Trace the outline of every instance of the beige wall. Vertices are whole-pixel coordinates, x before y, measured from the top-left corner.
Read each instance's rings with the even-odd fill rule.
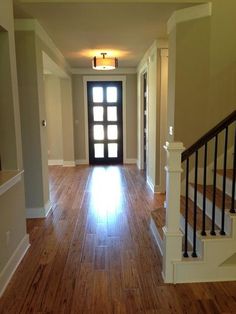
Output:
[[[62,111],[61,94],[60,79],[52,75],[45,75],[44,83],[45,89],[45,100],[46,108],[47,126],[48,148],[48,160],[63,160],[63,149],[62,145],[63,141],[62,136]]]
[[[127,83],[126,90],[126,158],[129,159],[137,159],[137,75],[135,74],[133,75],[127,75],[126,78],[126,85]]]
[[[8,106],[12,108],[7,112],[9,125],[12,129],[10,133],[6,132],[7,125],[4,126],[6,136],[5,141],[8,137],[8,145],[4,145],[4,149],[13,154],[13,158],[11,163],[5,168],[22,169],[21,142],[21,134],[19,112],[18,92],[15,53],[14,31],[13,20],[13,15],[12,0],[0,0],[0,26],[8,31],[9,49],[9,63],[5,58],[6,65],[1,64],[1,75],[6,75],[8,94],[7,100]],[[23,178],[22,181],[16,184],[16,185],[0,196],[0,289],[4,283],[2,280],[3,270],[10,258],[12,256],[20,242],[22,241],[26,234],[25,212],[24,189]],[[1,98],[0,115],[3,115],[4,109],[2,106],[3,102],[3,98]],[[10,232],[9,243],[6,243],[6,232]],[[4,36],[6,41],[6,33]],[[13,143],[15,147],[11,147]],[[1,83],[3,82],[1,78]]]
[[[136,85],[137,78],[136,74],[127,74],[126,77],[126,135],[124,134],[126,137],[126,159],[137,159],[137,94],[137,83]],[[83,161],[86,159],[85,126],[84,98],[83,75],[72,75],[73,89],[72,87],[73,95],[74,119],[75,150],[75,156],[76,160]]]
[[[62,121],[63,143],[63,160],[65,165],[68,163],[72,163],[72,165],[75,161],[74,142],[74,137],[73,116],[73,112],[72,91],[72,83],[71,78],[61,78],[60,82],[61,90],[62,115]]]
[[[46,106],[47,126],[48,148],[48,158],[51,163],[55,162],[62,163],[66,165],[69,163],[73,163],[75,159],[74,154],[74,142],[73,119],[73,112],[72,97],[71,82],[70,78],[61,78],[57,76],[53,75],[45,75],[44,81],[45,91],[45,102]]]
[[[202,135],[206,131],[209,124],[208,119],[204,119],[206,112],[208,100],[209,78],[209,52],[210,30],[210,18],[201,18],[203,19],[194,20],[187,23],[178,23],[176,31],[176,37],[170,37],[176,39],[176,54],[175,58],[176,62],[175,67],[175,91],[172,105],[175,105],[174,112],[175,140],[179,140],[184,141],[184,145],[188,147]],[[172,58],[173,51],[170,52]]]
[[[23,155],[25,174],[26,207],[31,208],[44,207],[44,199],[43,178],[42,174],[43,170],[42,160],[41,137],[41,120],[43,120],[40,109],[38,89],[37,70],[36,47],[36,40],[34,32],[20,32],[16,31],[16,45],[17,65],[19,81],[19,91],[21,114],[22,133]]]
[[[9,36],[8,32],[0,28],[0,83],[0,93],[1,97],[0,108],[1,112],[0,117],[0,147],[1,165],[2,169],[17,169],[16,141],[15,122],[14,116],[13,95],[12,87],[10,55],[9,50]]]
[[[170,50],[170,86],[174,85],[174,89],[170,89],[169,100],[169,110],[175,113],[173,118],[169,119],[169,125],[174,124],[175,130],[175,140],[183,142],[187,148],[192,144],[202,135],[236,109],[236,94],[235,90],[236,84],[236,43],[232,39],[230,34],[234,33],[236,25],[235,13],[236,7],[236,2],[232,0],[227,1],[227,5],[222,1],[216,1],[213,1],[213,11],[211,17],[203,18],[177,24],[176,30],[172,32],[169,38],[170,47],[175,48]]]

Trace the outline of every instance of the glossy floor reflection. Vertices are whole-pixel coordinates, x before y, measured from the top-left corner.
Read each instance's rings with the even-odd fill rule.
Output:
[[[234,295],[236,283],[214,283],[210,284],[166,285],[162,282],[161,269],[161,258],[149,229],[150,211],[162,205],[164,196],[158,194],[154,196],[148,187],[143,176],[135,166],[121,166],[93,167],[81,166],[74,168],[50,167],[50,191],[53,211],[46,219],[28,220],[27,224],[30,237],[31,247],[16,272],[0,302],[0,313],[8,314],[27,313],[71,313],[75,314],[86,313],[145,313],[149,314],[156,313],[235,313],[236,303]]]

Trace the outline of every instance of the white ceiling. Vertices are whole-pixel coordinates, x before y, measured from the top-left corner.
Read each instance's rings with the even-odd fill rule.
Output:
[[[23,4],[15,4],[14,13],[16,18],[36,18],[48,33],[56,45],[66,58],[71,67],[90,67],[92,57],[102,51],[107,52],[118,57],[120,67],[136,67],[139,62],[146,51],[156,38],[167,38],[166,27],[166,22],[173,12],[178,9],[189,6],[191,4],[186,4],[137,3],[39,3],[25,3]]]

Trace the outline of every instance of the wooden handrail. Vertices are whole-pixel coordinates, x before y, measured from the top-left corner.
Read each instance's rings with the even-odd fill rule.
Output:
[[[214,127],[204,135],[192,145],[182,153],[182,162],[186,160],[188,158],[195,152],[203,146],[212,139],[223,130],[228,126],[235,121],[236,121],[236,110],[235,110],[228,116]]]

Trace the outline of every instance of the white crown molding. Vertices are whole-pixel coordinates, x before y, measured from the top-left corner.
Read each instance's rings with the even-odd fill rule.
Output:
[[[211,2],[209,3],[203,4],[175,11],[170,18],[167,23],[167,31],[169,35],[173,29],[175,29],[177,24],[181,22],[184,22],[200,18],[207,17],[212,15],[212,4]]]
[[[40,24],[36,19],[15,19],[14,22],[14,26],[16,31],[34,31],[39,38],[49,47],[58,58],[58,59],[62,59],[66,65],[67,68],[70,72],[70,67],[65,58],[61,52],[51,38]]]
[[[125,74],[136,74],[136,68],[118,68],[114,70],[108,71],[101,71],[95,70],[91,68],[71,68],[71,74],[88,75],[108,75]]]

